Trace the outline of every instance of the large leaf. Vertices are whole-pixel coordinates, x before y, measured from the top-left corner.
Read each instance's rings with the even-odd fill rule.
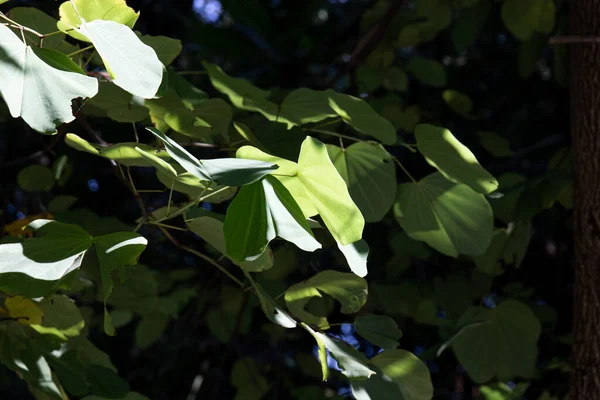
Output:
[[[97,0],[93,1],[85,0],[70,0],[62,3],[59,9],[60,20],[57,25],[60,30],[79,40],[86,41],[90,41],[84,36],[71,27],[79,27],[81,23],[81,18],[89,22],[99,19],[104,20],[114,21],[132,28],[139,17],[139,12],[137,13],[127,5],[125,0]],[[76,9],[73,7],[74,2]]]
[[[463,332],[454,339],[451,346],[459,361],[465,368],[473,380],[479,383],[488,381],[495,377],[501,380],[509,380],[515,377],[531,377],[535,370],[535,364],[537,352],[537,341],[541,332],[540,322],[528,306],[518,301],[509,299],[502,302],[495,309],[486,309],[482,307],[473,307],[467,310],[457,324],[458,328],[464,327]]]
[[[403,350],[387,350],[368,361],[375,374],[368,379],[351,381],[352,393],[357,400],[397,399],[406,400],[428,400],[433,398],[433,387],[428,369],[425,363],[411,353]]]
[[[86,251],[93,243],[93,237],[77,226],[49,220],[38,219],[29,224],[28,227],[45,236],[26,240],[22,243],[16,243],[0,245],[0,289],[10,294],[21,294],[28,297],[38,297],[48,294],[60,280],[80,266]]]
[[[346,184],[329,158],[325,145],[312,137],[307,137],[302,144],[298,164],[281,158],[272,156],[250,146],[245,146],[239,149],[236,155],[240,158],[246,158],[271,162],[279,165],[279,169],[271,174],[284,184],[298,204],[307,218],[319,214],[338,243],[343,246],[359,241],[362,237],[362,231],[364,227],[364,218],[350,196]]]
[[[112,272],[123,268],[137,264],[138,258],[148,243],[146,239],[135,233],[129,232],[121,232],[100,236],[95,239],[95,246],[100,268],[100,272],[105,309],[104,320],[104,329],[107,334],[112,335],[116,334],[111,322],[110,316],[106,309],[106,302],[113,289]]]
[[[363,380],[369,378],[376,373],[371,369],[365,356],[360,352],[342,342],[337,342],[331,339],[326,335],[320,332],[315,331],[305,324],[302,324],[303,328],[307,330],[316,340],[319,348],[319,358],[322,366],[323,376],[323,381],[327,380],[329,373],[326,360],[327,356],[326,351],[329,351],[336,360],[341,369],[343,374],[352,380]]]
[[[89,39],[102,59],[115,84],[132,94],[144,98],[153,98],[157,93],[162,83],[164,67],[157,56],[155,51],[149,46],[143,43],[133,31],[128,26],[112,21],[98,19],[91,22],[83,21],[77,31]]]
[[[456,257],[460,254],[473,255],[480,255],[484,253],[490,244],[493,230],[493,216],[491,207],[483,195],[475,192],[468,186],[451,182],[438,173],[434,173],[417,182],[400,185],[398,191],[398,200],[394,207],[396,217],[401,226],[411,238],[425,242],[438,251],[449,256]]]
[[[74,99],[81,97],[93,97],[98,92],[98,83],[96,79],[83,75],[81,69],[63,54],[49,49],[43,49],[25,45],[11,29],[4,25],[0,25],[0,93],[8,106],[10,113],[14,118],[21,117],[32,129],[44,133],[54,133],[57,125],[74,120],[71,104]]]
[[[476,158],[470,150],[456,139],[449,130],[431,125],[427,124],[416,125],[415,134],[419,151],[423,154],[429,164],[433,166],[437,169],[447,178],[453,181],[466,184],[479,193],[487,194],[495,191],[498,187],[498,183],[496,179],[480,165]]]
[[[316,316],[305,309],[308,302],[314,297],[322,297],[321,292],[330,296],[340,302],[341,306],[341,312],[345,314],[350,314],[358,311],[366,302],[368,290],[367,289],[367,284],[365,280],[351,273],[343,273],[331,270],[325,270],[302,282],[293,285],[285,292],[285,300],[289,310],[295,316],[305,322],[316,326],[320,329],[327,329],[329,324],[326,318]]]
[[[183,46],[180,40],[171,38],[164,36],[154,36],[146,35],[141,37],[142,42],[154,49],[160,61],[166,66],[170,64],[178,57],[182,50]]]
[[[349,95],[338,93],[332,90],[328,90],[329,104],[334,111],[341,117],[343,121],[352,126],[358,131],[362,133],[373,137],[385,144],[391,145],[396,142],[396,131],[392,124],[373,110],[370,105],[363,100]]]
[[[267,177],[261,181],[242,187],[228,208],[223,228],[225,236],[226,252],[231,258],[239,262],[256,260],[265,250],[270,241],[278,236],[297,245],[301,249],[311,252],[322,247],[314,238],[311,230],[299,207],[283,184],[273,177]]]
[[[46,334],[53,335],[58,338],[65,341],[70,337],[78,336],[86,324],[79,309],[71,299],[64,295],[56,295],[51,298],[46,298],[39,303],[40,308],[44,314],[44,318],[42,323],[32,326],[32,328],[42,334]]]
[[[366,142],[358,142],[344,149],[333,145],[327,145],[328,153],[334,165],[348,186],[350,194],[367,222],[379,222],[391,208],[395,200],[397,187],[396,182],[396,170],[391,156],[382,146]]]
[[[226,251],[226,244],[222,221],[210,215],[202,215],[188,219],[186,214],[186,222],[191,231],[195,233],[222,254],[226,256],[246,271],[257,272],[269,269],[273,266],[273,254],[269,248],[253,261],[248,261],[236,262],[233,258],[229,257]]]

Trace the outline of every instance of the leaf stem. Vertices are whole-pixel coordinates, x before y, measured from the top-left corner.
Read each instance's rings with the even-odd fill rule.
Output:
[[[209,73],[206,71],[180,71],[176,73],[183,76],[188,75],[206,75]]]
[[[340,134],[336,132],[325,130],[310,128],[308,128],[304,131],[319,133],[333,136],[350,140],[358,142],[362,142],[363,140],[349,136],[341,134]]]
[[[200,258],[206,261],[217,268],[226,275],[233,281],[238,285],[243,288],[244,284],[237,278],[214,260],[210,257],[196,250],[183,245],[172,236],[163,226],[157,225],[158,227],[173,244],[177,247],[183,250],[195,255]]]
[[[71,57],[77,55],[94,48],[94,46],[92,45],[85,47],[71,53],[66,56]]]
[[[31,33],[35,35],[39,38],[43,38],[43,35],[36,31],[32,29],[22,25],[11,19],[7,17],[4,13],[0,12],[0,18],[4,19],[5,20],[11,24],[10,27],[18,29],[23,31],[24,30]]]
[[[313,127],[312,129],[321,129],[325,127],[336,123],[341,122],[341,118],[337,117],[339,118],[334,118],[330,120],[324,122],[320,124]]]
[[[413,183],[417,183],[416,179],[412,176],[399,160],[395,157],[393,157],[393,158],[396,163],[403,171],[412,181]]]

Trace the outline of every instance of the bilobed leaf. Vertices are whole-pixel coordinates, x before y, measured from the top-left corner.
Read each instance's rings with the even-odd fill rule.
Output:
[[[112,271],[135,265],[141,253],[145,248],[148,243],[146,239],[139,235],[131,232],[120,232],[101,236],[96,238],[94,242],[100,267],[100,272],[105,309],[104,322],[104,329],[107,334],[111,336],[115,334],[114,329],[110,320],[110,316],[106,310],[106,302],[111,293],[113,288]]]
[[[344,122],[350,125],[358,131],[364,134],[375,138],[385,144],[391,145],[395,143],[396,139],[396,131],[391,123],[382,117],[373,110],[370,105],[363,100],[349,95],[338,93],[332,90],[328,90],[329,104],[332,109],[341,117]]]
[[[93,1],[87,0],[73,0],[76,10],[70,0],[62,3],[59,9],[60,20],[57,25],[60,30],[79,40],[88,41],[87,37],[72,29],[72,27],[79,27],[81,23],[81,18],[89,22],[99,19],[103,20],[114,21],[132,28],[137,20],[139,16],[132,8],[128,7],[125,0],[97,0]]]
[[[35,164],[34,165],[30,165],[20,170],[17,176],[17,183],[22,190],[26,192],[47,192],[51,191],[55,184],[55,180],[51,170],[47,167]]]
[[[473,255],[482,255],[488,247],[492,236],[493,228],[493,217],[491,207],[484,196],[474,191],[466,185],[454,183],[446,179],[440,173],[434,173],[417,182],[400,185],[398,191],[398,199],[394,207],[394,211],[397,219],[403,229],[411,238],[425,242],[438,251],[449,256],[456,257],[460,254]]]
[[[376,222],[382,220],[392,206],[396,196],[396,170],[391,156],[381,145],[365,142],[358,142],[343,149],[333,145],[327,145],[328,155],[339,173],[347,184],[351,196],[365,218],[366,222]]]
[[[549,34],[554,27],[556,10],[555,5],[553,0],[533,0],[525,2],[517,0],[506,0],[502,6],[502,19],[510,32],[522,41],[528,40],[534,32]]]
[[[226,102],[221,99],[209,99],[197,103],[193,106],[193,110],[185,108],[177,108],[164,114],[164,121],[168,124],[170,128],[189,137],[206,141],[212,141],[212,135],[217,134],[226,138],[228,137],[228,130],[232,116],[232,112],[231,108]]]
[[[498,183],[496,179],[480,165],[472,152],[455,138],[449,130],[431,125],[427,124],[419,124],[415,130],[415,134],[419,151],[423,154],[429,164],[433,166],[441,172],[444,176],[450,180],[468,185],[474,190],[480,193],[487,194],[495,191],[498,187]]]
[[[307,137],[302,144],[298,163],[272,156],[250,146],[241,147],[235,155],[239,158],[245,158],[271,162],[278,165],[278,169],[271,174],[283,183],[299,206],[306,218],[319,214],[336,241],[342,246],[348,245],[361,239],[364,226],[364,219],[360,211],[350,196],[347,186],[330,159],[325,145],[312,137]]]
[[[302,324],[303,328],[309,332],[315,339],[319,347],[319,353],[323,371],[323,380],[327,380],[328,374],[327,363],[324,349],[327,349],[336,360],[341,369],[343,374],[351,380],[362,380],[373,377],[371,376],[377,373],[371,369],[365,356],[360,352],[342,342],[338,342],[331,339],[326,335],[320,332],[315,331],[305,324]]]
[[[223,229],[223,222],[209,215],[204,216],[200,216],[189,219],[186,216],[186,223],[192,232],[199,236],[218,251],[232,260],[237,265],[247,271],[253,272],[257,272],[269,269],[273,266],[273,256],[272,252],[269,248],[256,259],[252,261],[246,261],[238,262],[227,255],[225,237]]]
[[[61,279],[80,266],[84,255],[87,250],[93,243],[93,237],[77,226],[49,220],[39,219],[30,223],[27,227],[45,236],[28,239],[22,243],[0,244],[0,289],[9,294],[21,294],[27,297],[39,297],[48,294]]]
[[[366,302],[368,290],[367,289],[367,284],[365,280],[351,273],[343,273],[331,270],[325,270],[302,282],[293,285],[285,292],[285,301],[291,313],[298,318],[321,329],[327,329],[329,325],[326,318],[318,317],[308,312],[305,307],[312,297],[321,297],[320,292],[325,293],[340,302],[341,306],[341,312],[344,314],[350,314],[358,311]]]
[[[458,360],[465,368],[473,380],[478,383],[482,383],[496,377],[500,380],[509,380],[515,377],[531,377],[535,370],[535,364],[537,353],[537,341],[541,332],[540,322],[528,306],[518,301],[510,299],[502,302],[494,309],[486,309],[482,307],[473,307],[467,310],[458,322],[457,327],[473,324],[454,339],[451,346]]]
[[[318,91],[305,88],[301,88],[292,92],[286,96],[280,108],[280,114],[284,119],[297,125],[301,125],[309,123],[314,123],[337,115],[332,109],[329,104],[329,99],[327,91]]]
[[[399,345],[398,341],[402,335],[402,333],[398,328],[396,322],[390,317],[382,315],[367,314],[362,316],[357,316],[354,322],[355,328],[358,334],[372,343],[386,350],[393,350]]]
[[[256,260],[265,250],[270,241],[278,236],[297,245],[301,249],[311,252],[322,247],[314,238],[311,230],[299,207],[283,184],[274,178],[268,177],[258,182],[242,187],[228,208],[223,228],[225,236],[226,252],[230,257],[239,262]]]
[[[373,370],[375,374],[368,379],[351,381],[352,393],[357,400],[399,399],[408,400],[431,400],[434,392],[429,371],[426,364],[410,352],[403,350],[395,349],[386,351],[369,360],[369,365]]]
[[[98,91],[98,80],[79,73],[80,68],[66,56],[53,50],[37,48],[25,45],[6,25],[0,25],[0,93],[5,101],[13,118],[21,117],[32,129],[44,133],[52,133],[56,131],[56,125],[74,120],[71,105],[73,100],[80,97],[93,97]],[[52,60],[52,66],[43,60]]]
[[[87,37],[101,57],[106,68],[115,84],[132,94],[147,99],[153,98],[157,93],[162,83],[164,67],[153,49],[141,41],[129,27],[117,22],[98,19],[90,22],[82,21],[77,31]]]

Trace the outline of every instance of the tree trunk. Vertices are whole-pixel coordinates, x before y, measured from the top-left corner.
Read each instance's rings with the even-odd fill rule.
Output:
[[[600,43],[578,43],[569,45],[570,57],[570,79],[571,127],[573,151],[574,207],[574,240],[576,260],[575,269],[574,318],[573,344],[571,358],[572,373],[570,382],[571,400],[583,400],[600,399]],[[570,34],[582,37],[600,37],[600,0],[571,0],[569,4],[569,16]]]

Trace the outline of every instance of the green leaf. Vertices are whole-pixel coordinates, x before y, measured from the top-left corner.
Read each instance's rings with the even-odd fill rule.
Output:
[[[515,152],[510,149],[510,142],[505,138],[493,132],[476,132],[480,140],[480,144],[491,154],[495,157],[501,158],[514,156]]]
[[[212,181],[229,186],[240,186],[249,184],[257,181],[272,171],[278,168],[276,165],[258,161],[246,160],[242,160],[234,158],[225,158],[200,161],[188,152],[184,148],[155,128],[150,127],[146,128],[164,143],[168,153],[187,171],[201,180]]]
[[[402,333],[398,328],[396,323],[391,317],[380,315],[368,314],[361,316],[357,316],[354,322],[355,328],[358,334],[372,343],[386,350],[395,350],[399,344],[398,340],[402,337]]]
[[[34,7],[15,7],[10,10],[10,18],[14,21],[22,25],[32,29],[43,35],[56,32],[57,28],[57,20],[44,12]],[[65,53],[69,53],[78,49],[76,46],[70,44],[65,41],[66,34],[55,34],[43,38],[43,48],[56,50]],[[38,43],[40,39],[33,33],[25,31],[24,34],[28,43]]]
[[[180,40],[175,39],[164,36],[155,36],[145,35],[140,38],[143,43],[151,47],[155,52],[161,63],[166,66],[170,64],[178,57],[182,50],[183,46]]]
[[[383,86],[390,90],[395,90],[403,92],[407,90],[408,86],[408,77],[405,71],[397,67],[390,67],[385,73],[383,80]]]
[[[143,106],[143,99],[134,96],[111,82],[99,82],[99,90],[96,96],[86,102],[84,110],[87,115],[103,117],[108,117],[118,122],[128,123],[141,122],[149,116],[148,108]]]
[[[463,183],[469,186],[474,190],[480,193],[487,194],[495,191],[498,187],[498,183],[496,179],[479,164],[476,158],[470,150],[456,139],[449,130],[431,125],[427,124],[420,124],[415,129],[415,134],[419,151],[423,154],[429,164],[436,168],[448,179],[459,183]]]
[[[94,242],[100,267],[100,271],[105,310],[104,317],[104,329],[107,334],[113,336],[115,332],[110,319],[110,316],[106,309],[106,303],[113,289],[112,271],[116,270],[123,269],[127,266],[132,266],[137,264],[138,258],[148,243],[146,239],[136,233],[128,232],[121,232],[101,236],[96,238]]]
[[[399,399],[406,400],[424,400],[433,398],[433,387],[428,369],[425,363],[411,353],[403,350],[394,349],[386,351],[369,360],[369,364],[376,374],[365,380],[351,380],[352,393],[357,400]]]
[[[144,158],[155,168],[159,171],[166,175],[171,179],[176,179],[178,174],[176,170],[169,164],[165,161],[151,153],[143,150],[139,147],[135,147],[135,150]]]
[[[478,269],[487,274],[492,276],[499,275],[503,272],[502,266],[499,262],[502,258],[509,236],[505,229],[496,229],[493,234],[491,242],[485,253],[479,256],[473,258]]]
[[[534,32],[529,39],[522,42],[519,48],[518,61],[519,76],[523,79],[528,78],[534,70],[535,66],[543,55],[543,52],[548,45],[548,35],[546,35]]]
[[[60,20],[57,25],[60,30],[79,40],[88,41],[87,37],[72,29],[72,27],[80,27],[82,17],[87,23],[98,19],[118,22],[132,28],[137,20],[139,16],[132,8],[128,7],[125,0],[104,0],[91,2],[87,0],[76,0],[72,1],[64,1],[59,8]],[[73,7],[73,1],[74,3],[77,10]]]
[[[328,154],[337,170],[348,186],[350,194],[367,222],[376,222],[381,221],[393,205],[396,195],[396,170],[390,154],[380,145],[364,142],[358,142],[344,149],[333,145],[327,145]]]
[[[425,84],[435,87],[443,87],[447,85],[446,69],[438,61],[417,57],[412,57],[406,67],[406,70],[413,75],[420,81]]]
[[[56,295],[51,298],[46,298],[38,304],[44,314],[43,323],[38,325],[32,325],[33,329],[42,334],[54,335],[62,340],[67,341],[69,337],[78,336],[86,324],[79,309],[71,299],[64,295]]]
[[[220,186],[211,182],[201,181],[195,176],[188,172],[182,172],[184,169],[178,166],[174,166],[178,173],[177,177],[173,179],[157,170],[157,177],[160,182],[164,184],[166,188],[186,194],[190,198],[195,200],[202,196],[206,202],[213,203],[221,203],[230,199],[237,193],[237,187],[230,187]]]
[[[336,360],[344,375],[352,380],[363,380],[369,378],[376,373],[367,364],[368,362],[365,356],[360,352],[342,342],[337,342],[331,339],[326,335],[320,332],[315,331],[305,324],[301,324],[315,339],[319,347],[319,357],[321,362],[323,373],[323,380],[325,381],[329,375],[327,365],[325,348],[327,349]]]
[[[54,177],[52,171],[47,167],[35,164],[36,165],[31,165],[20,170],[17,176],[17,182],[20,188],[26,192],[47,192],[51,191],[55,183]]]
[[[129,384],[124,380],[114,371],[106,367],[94,364],[86,366],[86,379],[90,385],[92,394],[101,397],[112,399],[116,399],[123,398],[129,391]]]
[[[473,307],[467,310],[458,322],[457,327],[473,324],[454,339],[451,346],[458,360],[465,368],[473,380],[478,383],[486,382],[494,378],[505,381],[518,377],[528,378],[534,375],[537,352],[537,341],[541,332],[540,322],[528,306],[518,301],[510,299],[502,302],[495,309],[487,309],[480,307]]]
[[[163,334],[168,325],[169,320],[169,316],[164,314],[156,312],[143,316],[135,331],[135,345],[142,349],[147,348],[156,342]]]
[[[67,195],[60,195],[53,198],[48,204],[48,210],[52,213],[68,211],[78,200],[78,198],[73,196]]]
[[[383,118],[372,109],[370,105],[363,100],[349,95],[338,93],[332,90],[328,90],[329,102],[330,107],[341,117],[344,122],[350,125],[358,131],[364,134],[375,138],[385,144],[391,145],[396,142],[396,131],[391,123]]]
[[[244,105],[244,99],[251,99],[255,101],[265,100],[270,94],[270,92],[261,89],[253,85],[245,79],[238,78],[234,78],[228,75],[218,66],[205,61],[203,65],[208,72],[211,83],[216,90],[228,96],[230,101],[236,108],[243,109],[248,109],[248,107]]]
[[[293,243],[303,250],[311,252],[322,247],[314,238],[310,228],[300,209],[284,185],[274,178],[268,177],[261,181],[242,187],[228,208],[223,228],[226,242],[226,253],[236,261],[253,261],[260,257],[271,240],[278,236]]]
[[[510,32],[522,41],[528,40],[534,32],[550,34],[554,27],[556,10],[553,0],[532,0],[527,2],[523,2],[518,0],[505,0],[502,6],[502,19]]]
[[[326,146],[318,140],[308,136],[302,144],[298,164],[281,158],[272,156],[250,146],[245,146],[239,149],[235,155],[239,158],[245,158],[271,162],[279,165],[279,169],[271,174],[279,179],[290,192],[293,198],[297,202],[306,218],[319,214],[336,241],[343,246],[356,242],[362,238],[362,231],[364,227],[364,218],[350,196],[346,184],[329,158]]]
[[[466,185],[454,183],[445,179],[440,173],[434,173],[418,182],[399,185],[398,194],[398,200],[394,207],[396,217],[401,226],[411,238],[425,242],[438,251],[452,257],[456,257],[460,254],[473,255],[482,255],[488,247],[491,240],[493,229],[493,217],[491,207],[483,195],[475,192]]]
[[[326,270],[315,275],[307,280],[293,285],[285,292],[285,301],[290,312],[295,316],[305,322],[316,326],[320,329],[327,329],[329,324],[326,318],[313,315],[304,308],[312,297],[321,297],[321,292],[327,294],[341,303],[341,312],[344,314],[351,314],[358,311],[366,302],[368,290],[367,289],[367,284],[365,280],[351,273],[343,273],[331,270]]]
[[[56,131],[56,126],[62,123],[71,122],[74,118],[71,107],[72,100],[81,97],[93,97],[98,92],[98,84],[96,79],[73,71],[79,69],[67,56],[49,49],[43,49],[27,46],[7,26],[3,25],[0,28],[0,68],[3,78],[0,82],[0,93],[6,103],[13,118],[21,117],[34,130],[44,133],[52,133]],[[48,65],[42,58],[52,58],[55,62],[53,66]],[[56,68],[60,65],[61,69]]]
[[[369,247],[365,240],[362,239],[356,242],[346,245],[342,245],[338,243],[338,247],[345,257],[352,272],[356,274],[357,276],[362,277],[366,276],[368,272],[367,267],[367,261],[369,253]]]
[[[315,123],[337,115],[330,106],[328,92],[326,91],[318,91],[305,88],[301,88],[292,92],[286,96],[281,105],[279,114],[283,117],[283,119],[297,125],[303,125],[309,123]]]
[[[250,279],[251,283],[260,302],[261,308],[268,319],[280,326],[288,329],[297,327],[296,321],[280,308],[268,293],[263,289],[261,285],[257,283],[251,278],[250,274],[246,274]]]
[[[269,381],[260,373],[259,369],[254,360],[249,357],[242,357],[237,360],[233,366],[231,377],[231,384],[238,390],[234,400],[260,400],[269,392],[270,388]]]
[[[22,243],[0,244],[0,289],[9,294],[21,294],[27,297],[39,297],[47,294],[52,291],[61,279],[79,267],[87,250],[93,243],[93,237],[77,226],[49,220],[39,219],[30,223],[27,227],[45,236],[28,239]]]
[[[77,31],[89,39],[102,59],[105,66],[115,84],[133,95],[148,99],[154,97],[157,93],[163,80],[163,73],[164,67],[151,47],[143,43],[128,26],[112,21],[97,19],[90,22],[83,21]]]
[[[461,52],[467,49],[474,44],[477,38],[488,18],[491,8],[491,0],[480,0],[474,6],[461,10],[459,16],[455,20],[455,24],[452,30],[452,41],[457,52]]]
[[[255,260],[238,262],[228,255],[226,251],[226,244],[223,226],[223,222],[213,216],[205,215],[189,219],[186,215],[186,223],[192,232],[199,236],[219,252],[232,260],[237,265],[247,271],[254,272],[258,272],[269,269],[273,266],[273,254],[269,247]]]
[[[473,108],[473,104],[469,96],[461,92],[454,90],[446,90],[442,93],[442,97],[448,106],[455,112],[459,115],[469,119],[474,117],[471,116],[471,112]]]
[[[211,136],[216,133],[226,138],[228,137],[228,129],[231,122],[232,114],[231,107],[221,99],[210,99],[195,104],[193,110],[179,108],[164,114],[164,120],[170,128],[180,133],[195,139],[202,139],[208,141],[212,141]]]

